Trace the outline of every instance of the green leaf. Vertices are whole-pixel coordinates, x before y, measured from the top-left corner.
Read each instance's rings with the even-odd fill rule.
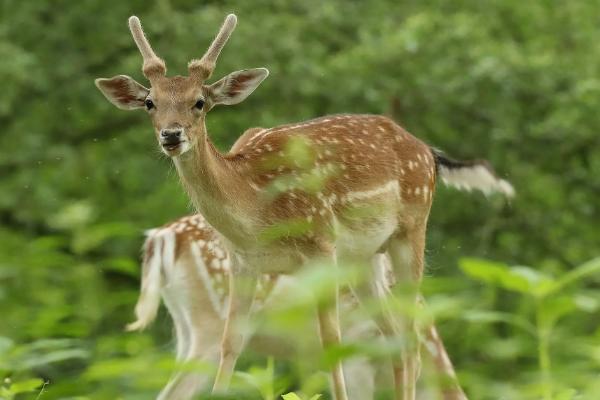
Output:
[[[49,225],[55,228],[69,230],[75,229],[89,224],[95,217],[96,211],[92,205],[87,201],[77,201],[69,204],[65,206],[58,212],[48,218]]]
[[[505,264],[479,259],[465,258],[460,260],[459,265],[463,272],[473,278],[483,282],[489,283],[504,289],[529,295],[540,296],[547,292],[548,288],[552,286],[555,281],[551,278],[534,269],[524,266],[509,267]]]
[[[285,400],[302,400],[298,395],[292,392],[287,394],[282,395],[282,398]],[[318,400],[321,396],[321,394],[317,394],[313,396],[308,400]]]
[[[14,394],[16,394],[34,391],[44,385],[44,380],[36,378],[29,379],[20,381],[12,383],[10,387],[10,391]]]
[[[534,336],[536,335],[536,331],[535,326],[525,319],[517,315],[502,312],[486,311],[466,311],[462,313],[462,318],[468,321],[480,323],[493,323],[500,322],[509,324],[520,328]]]
[[[552,287],[548,288],[546,295],[562,290],[566,286],[579,281],[586,277],[600,272],[600,256],[587,262],[577,267],[573,270],[567,273],[560,278],[555,283]]]
[[[79,254],[82,254],[99,247],[105,242],[111,238],[132,237],[139,234],[139,229],[128,223],[113,222],[111,223],[99,224],[76,231],[78,232],[73,237],[72,247],[75,252]]]
[[[568,388],[562,390],[555,394],[554,395],[553,399],[556,400],[572,400],[578,398],[578,391],[572,388]]]
[[[235,375],[244,381],[244,382],[253,387],[260,392],[263,400],[275,400],[274,375],[274,362],[272,357],[269,357],[266,368],[257,367],[253,367],[247,372],[237,371]]]
[[[558,296],[560,297],[545,298],[540,304],[540,324],[543,329],[551,329],[559,319],[577,309],[577,306],[573,298],[569,296]]]

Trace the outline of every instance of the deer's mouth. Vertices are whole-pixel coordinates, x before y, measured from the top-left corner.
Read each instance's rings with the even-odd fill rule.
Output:
[[[169,151],[173,151],[181,147],[181,143],[183,142],[179,142],[177,143],[167,144],[163,144],[162,146],[165,150]]]
[[[162,143],[161,145],[163,150],[167,155],[171,157],[179,155],[185,151],[184,147],[185,141],[178,141],[180,142],[172,143]]]

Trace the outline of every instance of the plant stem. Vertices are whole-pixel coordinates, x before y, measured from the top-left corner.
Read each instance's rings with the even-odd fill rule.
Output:
[[[543,300],[539,299],[536,303],[536,327],[538,342],[538,363],[540,371],[542,384],[543,384],[543,400],[552,400],[551,371],[551,361],[549,351],[549,329],[543,326],[542,319],[542,304]]]

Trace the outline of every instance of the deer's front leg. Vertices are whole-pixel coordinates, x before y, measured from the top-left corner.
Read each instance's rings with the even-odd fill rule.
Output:
[[[323,347],[338,346],[341,344],[341,334],[338,303],[339,301],[339,282],[336,281],[330,298],[318,300],[317,308],[319,327],[319,331]],[[342,365],[342,361],[337,360],[331,371],[331,386],[333,390],[333,396],[334,400],[348,400],[348,398]],[[333,268],[337,268],[337,262],[334,246],[321,246],[326,250],[323,255]]]
[[[254,271],[247,269],[243,269],[238,266],[234,265],[232,269],[230,280],[230,297],[228,315],[225,323],[221,347],[221,357],[213,389],[213,393],[226,391],[228,389],[235,367],[236,362],[244,346],[247,334],[250,311],[253,299],[257,281],[257,276]]]
[[[318,304],[318,315],[320,334],[321,340],[324,348],[332,346],[339,346],[341,343],[341,334],[338,310],[338,291],[336,286],[334,297],[331,302],[324,304]],[[336,362],[331,371],[332,386],[335,400],[348,400],[341,360]]]

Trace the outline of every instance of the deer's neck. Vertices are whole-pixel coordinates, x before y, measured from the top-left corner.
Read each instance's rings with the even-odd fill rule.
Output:
[[[225,158],[214,146],[205,133],[199,140],[198,144],[192,149],[181,156],[174,158],[174,162],[184,187],[196,208],[215,229],[228,240],[235,243],[241,240],[247,235],[252,217],[249,213],[253,199],[256,195],[243,176],[243,168],[236,161]]]

